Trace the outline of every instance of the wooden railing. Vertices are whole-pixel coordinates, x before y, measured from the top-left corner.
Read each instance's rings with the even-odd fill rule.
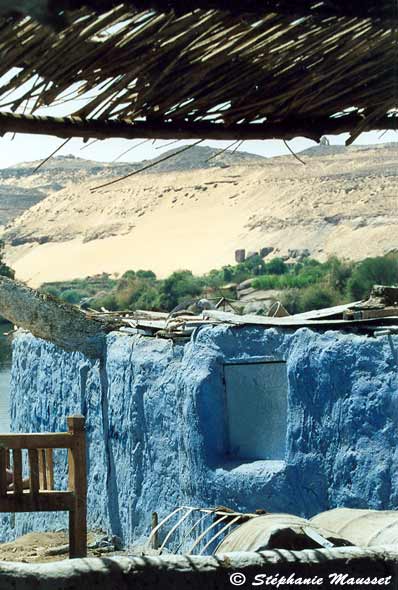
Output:
[[[68,432],[64,433],[20,434],[0,434],[0,512],[69,511],[69,557],[85,557],[87,549],[86,498],[87,494],[85,420],[83,416],[72,416],[67,418]],[[68,491],[63,491],[54,489],[53,449],[68,449]],[[27,449],[27,478],[23,477],[24,471],[23,460]]]

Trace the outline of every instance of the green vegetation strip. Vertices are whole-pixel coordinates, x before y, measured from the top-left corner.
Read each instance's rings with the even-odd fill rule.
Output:
[[[236,296],[236,285],[252,278],[250,285],[253,289],[279,291],[278,297],[291,314],[330,306],[366,298],[374,284],[398,284],[398,253],[392,253],[384,256],[368,258],[359,262],[355,262],[332,257],[323,263],[311,258],[305,258],[294,263],[288,263],[277,257],[266,263],[260,256],[253,256],[242,263],[235,265],[229,265],[210,271],[207,275],[195,276],[188,270],[182,270],[172,273],[168,278],[161,280],[150,270],[127,271],[120,278],[104,274],[66,282],[55,282],[42,285],[41,290],[70,303],[83,305],[94,309],[125,310],[134,311],[138,309],[146,310],[171,311],[177,306],[202,298],[216,299],[226,296],[232,299]]]

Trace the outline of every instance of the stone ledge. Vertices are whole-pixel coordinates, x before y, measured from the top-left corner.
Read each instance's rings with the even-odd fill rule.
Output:
[[[279,550],[256,553],[232,553],[219,556],[171,556],[153,557],[147,556],[130,558],[122,557],[68,560],[46,564],[21,564],[0,562],[0,590],[76,590],[80,589],[123,590],[203,590],[229,589],[238,586],[245,588],[251,587],[256,575],[283,577],[323,579],[321,584],[300,584],[306,588],[333,589],[346,586],[353,588],[396,588],[398,576],[398,551],[394,546],[367,549],[355,547],[331,549],[296,551]],[[233,585],[230,580],[230,574],[238,572],[246,577],[246,583]],[[378,577],[379,583],[349,583],[348,578],[363,579],[369,577],[371,581]],[[332,583],[330,576],[335,574],[346,576],[346,583],[340,584]],[[301,587],[297,582],[294,586],[283,584],[278,587]],[[381,579],[387,580],[390,575],[391,583],[380,583]]]

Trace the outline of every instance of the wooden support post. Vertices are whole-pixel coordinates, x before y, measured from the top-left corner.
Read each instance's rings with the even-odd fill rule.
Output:
[[[153,534],[152,541],[152,548],[156,550],[159,548],[159,542],[158,533],[157,531]],[[158,513],[153,511],[152,516],[152,520],[151,524],[152,532],[158,525]]]
[[[73,442],[71,447],[68,451],[69,475],[69,490],[73,492],[73,497],[72,508],[69,513],[69,552],[70,558],[81,557],[86,557],[87,553],[87,524],[86,520],[87,516],[86,499],[87,494],[86,471],[86,451],[85,428],[85,420],[83,416],[72,416],[67,418],[68,429],[73,438]]]

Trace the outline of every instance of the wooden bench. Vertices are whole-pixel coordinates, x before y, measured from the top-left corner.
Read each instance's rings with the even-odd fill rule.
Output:
[[[84,416],[72,416],[67,418],[68,432],[62,433],[0,434],[0,512],[69,511],[69,557],[85,557],[87,550],[86,497],[87,492],[85,421]],[[68,491],[62,491],[54,489],[53,449],[68,449]],[[23,480],[23,461],[27,454],[28,480]],[[13,484],[10,489],[9,476],[7,479],[7,468],[13,472]],[[22,452],[26,449],[27,453]]]

